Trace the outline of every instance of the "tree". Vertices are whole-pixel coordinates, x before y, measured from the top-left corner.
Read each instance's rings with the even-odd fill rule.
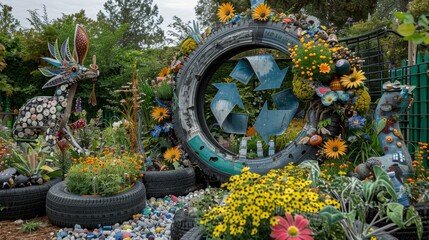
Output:
[[[122,46],[127,48],[134,49],[156,46],[163,41],[164,36],[164,32],[159,26],[163,21],[162,15],[158,17],[159,10],[157,5],[152,6],[154,0],[109,0],[104,4],[104,8],[107,13],[106,19],[111,23],[114,29],[118,29],[122,24],[128,24],[128,29],[125,33],[121,42]],[[100,11],[99,14],[101,18],[105,14]]]
[[[177,16],[173,16],[173,20],[174,22],[168,25],[168,27],[173,29],[174,30],[169,30],[168,29],[167,34],[170,38],[167,39],[167,43],[173,43],[178,44],[184,40],[188,35],[188,27],[190,26],[191,22],[189,21],[185,23],[185,22],[178,17]]]
[[[19,21],[13,17],[11,13],[13,7],[6,5],[0,3],[1,12],[0,13],[0,32],[3,33],[8,33],[10,34],[15,32],[19,26]]]

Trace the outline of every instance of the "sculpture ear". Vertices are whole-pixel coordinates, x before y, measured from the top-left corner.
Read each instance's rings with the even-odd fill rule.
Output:
[[[88,51],[89,45],[89,39],[87,34],[83,27],[80,25],[76,25],[74,41],[74,49],[73,54],[75,59],[78,63],[82,65]]]

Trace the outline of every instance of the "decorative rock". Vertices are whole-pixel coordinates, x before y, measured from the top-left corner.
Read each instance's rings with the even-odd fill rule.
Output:
[[[15,225],[18,225],[19,226],[23,224],[25,222],[21,219],[17,219],[19,220],[14,221]]]
[[[125,225],[121,228],[124,230],[133,229],[133,227],[132,226],[127,224],[128,225]]]

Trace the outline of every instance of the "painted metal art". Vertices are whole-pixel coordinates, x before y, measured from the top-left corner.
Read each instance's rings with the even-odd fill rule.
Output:
[[[230,76],[244,84],[247,85],[254,75],[260,81],[260,85],[253,90],[259,91],[279,88],[285,77],[289,67],[280,70],[272,55],[258,55],[256,56],[250,56],[242,58],[237,64],[231,73]],[[236,105],[244,110],[244,106],[240,97],[240,94],[235,83],[213,83],[218,90],[210,105],[213,114],[224,132],[238,134],[245,134],[247,129],[248,115],[244,113],[235,113],[231,112]],[[256,130],[262,137],[267,144],[269,135],[280,135],[285,131],[297,110],[298,106],[298,101],[290,89],[276,93],[272,96],[274,104],[277,110],[268,110],[268,103],[266,101],[254,125]]]
[[[367,160],[365,164],[359,165],[357,168],[357,173],[359,178],[365,178],[369,174],[369,170],[374,165],[380,165],[387,171],[395,171],[398,178],[402,178],[402,175],[409,175],[413,173],[412,159],[409,153],[399,126],[399,115],[405,112],[411,108],[413,101],[413,91],[416,86],[401,85],[399,81],[391,82],[389,81],[383,84],[384,93],[378,103],[375,113],[376,128],[379,142],[384,153],[384,156],[378,157],[372,157]]]
[[[59,48],[57,40],[54,45],[48,43],[49,51],[54,58],[43,57],[42,59],[56,67],[55,69],[45,67],[39,69],[43,75],[52,78],[42,88],[56,87],[54,96],[38,96],[31,99],[20,108],[18,117],[13,127],[13,135],[18,141],[35,140],[40,134],[44,134],[47,142],[53,145],[57,142],[58,136],[62,133],[66,139],[70,141],[75,148],[82,151],[82,149],[74,139],[69,130],[67,124],[71,111],[72,104],[76,91],[79,82],[86,79],[91,79],[94,85],[99,73],[94,54],[93,61],[89,68],[82,66],[89,47],[89,39],[87,33],[81,25],[77,25],[75,31],[73,56],[70,50],[68,38]],[[90,98],[95,100],[95,94]]]

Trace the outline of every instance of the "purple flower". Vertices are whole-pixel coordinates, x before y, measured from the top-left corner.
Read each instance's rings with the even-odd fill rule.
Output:
[[[362,116],[354,116],[348,119],[348,123],[349,127],[353,129],[360,128],[364,127],[366,120],[367,119],[360,117]]]
[[[82,102],[80,97],[79,96],[76,100],[75,105],[75,112],[77,113],[81,113],[82,111]]]
[[[157,125],[152,129],[151,133],[152,137],[159,137],[159,134],[160,136],[162,130],[161,126]]]

